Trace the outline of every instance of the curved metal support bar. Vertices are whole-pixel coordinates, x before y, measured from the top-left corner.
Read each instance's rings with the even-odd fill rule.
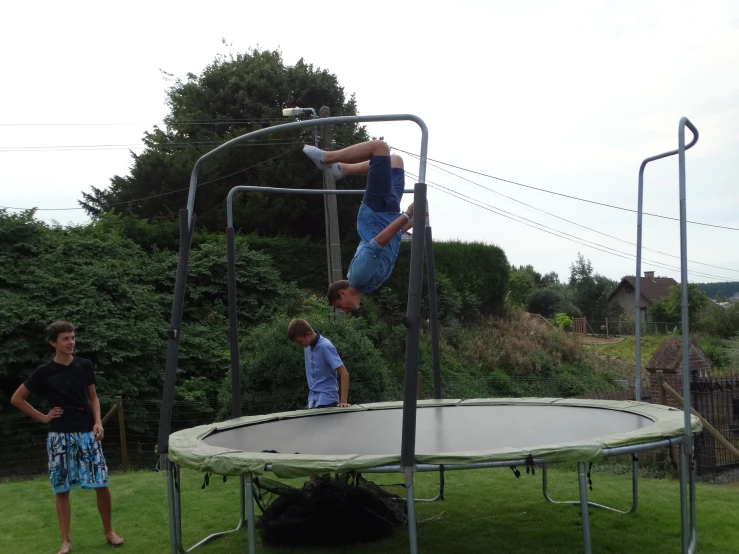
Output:
[[[645,168],[648,163],[678,154],[693,147],[697,143],[699,136],[698,130],[685,118],[681,118],[680,123],[680,139],[683,143],[678,149],[646,158],[640,165],[638,179],[637,237],[637,249],[635,283],[635,341],[636,355],[635,368],[636,372],[635,383],[636,401],[641,401],[641,325],[640,290],[641,268],[642,236],[643,204],[643,185]],[[694,136],[688,145],[684,145],[684,130],[686,124],[691,130]]]
[[[171,472],[174,479],[168,479],[168,483],[169,493],[174,501],[173,512],[176,524],[171,527],[170,533],[174,533],[173,547],[175,547],[177,552],[182,553],[190,552],[218,538],[238,531],[242,529],[246,526],[247,522],[244,511],[244,491],[245,479],[242,475],[240,479],[241,489],[240,487],[241,503],[240,518],[236,527],[230,530],[214,533],[208,536],[186,549],[184,548],[182,540],[181,510],[180,493],[180,485],[179,468],[173,463]]]
[[[634,458],[632,461],[632,502],[631,507],[627,510],[621,510],[605,505],[593,502],[588,502],[588,506],[622,514],[628,514],[633,513],[637,510],[638,504],[638,462]],[[542,470],[542,489],[545,500],[550,503],[568,505],[579,506],[581,501],[557,501],[552,499],[548,492],[548,477],[547,464],[544,464]]]
[[[195,198],[200,168],[203,162],[216,154],[236,145],[261,136],[276,132],[315,126],[317,121],[311,120],[292,122],[268,127],[242,135],[222,144],[200,157],[195,164],[191,174],[187,204],[188,222],[192,219]],[[421,156],[425,162],[427,150],[428,129],[424,121],[417,116],[410,114],[388,114],[390,115],[364,116],[341,116],[324,118],[320,119],[321,125],[349,123],[396,121],[414,121],[420,128],[422,133]],[[424,182],[426,169],[423,162],[419,169],[419,181]]]
[[[236,192],[244,191],[248,191],[268,193],[295,194],[318,195],[363,195],[366,189],[301,189],[274,187],[250,186],[242,185],[231,188],[227,196],[227,227],[233,227],[233,197]],[[403,193],[413,193],[415,189],[405,188]]]

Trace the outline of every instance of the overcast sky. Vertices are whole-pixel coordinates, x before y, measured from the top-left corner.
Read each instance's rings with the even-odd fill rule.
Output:
[[[281,50],[288,65],[301,58],[337,75],[347,94],[356,93],[360,114],[413,113],[424,119],[429,129],[431,158],[534,187],[635,210],[638,168],[644,158],[677,147],[679,119],[686,115],[700,129],[700,141],[687,155],[687,214],[690,221],[739,228],[739,70],[739,1],[682,0],[381,2],[211,2],[195,4],[160,1],[13,3],[4,6],[0,46],[3,74],[0,110],[0,205],[14,207],[71,208],[91,186],[107,187],[112,176],[127,174],[131,164],[129,147],[140,153],[142,135],[165,116],[163,69],[183,79],[188,71],[197,74],[220,52],[228,52],[220,38],[229,40],[235,53],[253,47]],[[591,260],[596,271],[615,279],[635,272],[636,214],[586,203],[448,168],[471,181],[465,181],[429,166],[431,220],[436,239],[476,240],[501,246],[512,264],[531,264],[540,272],[556,271],[564,281],[579,251]],[[690,224],[687,231],[690,281],[739,280],[739,231]],[[679,279],[679,222],[644,216],[644,269]],[[679,213],[677,156],[649,165],[645,180],[645,211],[677,218]],[[367,130],[398,148],[418,153],[421,135],[413,123],[370,124]],[[86,222],[84,211],[39,211],[38,218],[65,223]],[[538,223],[567,238],[558,237],[491,212],[493,208]],[[418,163],[406,156],[408,170],[417,173]],[[59,149],[63,144],[98,148]],[[457,199],[438,184],[466,197]]]

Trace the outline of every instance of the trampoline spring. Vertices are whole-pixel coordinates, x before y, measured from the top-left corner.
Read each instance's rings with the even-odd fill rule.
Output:
[[[528,474],[535,475],[535,466],[533,458],[534,457],[530,454],[526,459],[526,473]]]
[[[587,476],[589,488],[589,489],[592,493],[593,488],[592,487],[591,471],[593,462],[590,462],[588,468]]]

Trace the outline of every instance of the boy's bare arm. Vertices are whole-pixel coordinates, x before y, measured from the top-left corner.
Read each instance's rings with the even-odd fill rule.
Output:
[[[343,365],[336,369],[340,378],[341,387],[340,400],[338,407],[350,407],[348,400],[349,374],[346,368]]]
[[[101,441],[104,436],[104,431],[101,420],[101,411],[99,399],[97,395],[95,385],[88,385],[88,396],[94,420],[93,431],[96,441]]]
[[[391,223],[382,231],[376,235],[375,240],[382,248],[400,231],[403,230],[404,226],[411,222],[403,215],[401,215]]]
[[[48,414],[44,414],[35,409],[26,399],[30,394],[30,390],[25,385],[21,384],[11,398],[11,404],[26,414],[39,422],[47,424],[53,419],[60,418],[64,410],[59,407],[53,407]]]

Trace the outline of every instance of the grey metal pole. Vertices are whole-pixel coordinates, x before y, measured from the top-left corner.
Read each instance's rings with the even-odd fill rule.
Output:
[[[640,285],[641,275],[642,243],[643,199],[644,174],[647,164],[654,161],[667,157],[679,154],[680,148],[667,152],[646,158],[640,165],[638,177],[638,198],[637,221],[637,243],[635,297],[635,348],[636,400],[641,401],[641,311],[640,304],[641,289]],[[690,149],[698,141],[698,134],[694,127],[690,124],[691,131],[694,133],[693,140],[686,146],[684,146],[684,150]]]
[[[691,415],[691,387],[689,323],[687,256],[687,232],[686,191],[685,126],[689,127],[693,134],[695,142],[698,138],[698,132],[694,125],[684,116],[679,122],[678,143],[680,215],[681,267],[682,364],[684,427],[684,435],[681,447],[680,473],[681,483],[681,506],[683,545],[683,551],[687,554],[691,551],[692,519],[692,513],[688,519],[689,508],[686,487],[688,479],[688,463],[692,460],[693,454]]]
[[[425,247],[426,255],[426,267],[428,284],[429,304],[429,321],[432,347],[433,380],[434,388],[434,399],[442,399],[442,391],[440,371],[439,325],[438,320],[438,307],[435,274],[435,267],[433,247],[432,230],[430,225],[426,225]]]
[[[680,494],[681,537],[682,554],[689,554],[689,526],[690,526],[688,510],[687,477],[686,445],[681,441],[679,448],[679,462],[680,484],[679,490]]]
[[[686,190],[685,127],[688,126],[694,135],[693,144],[698,138],[698,132],[694,125],[684,116],[680,121],[679,125],[678,142],[680,213],[681,272],[682,360],[683,366],[682,370],[684,411],[684,442],[688,456],[692,456],[691,407],[690,359],[689,352],[690,345],[689,334],[688,287],[687,230],[686,199]]]
[[[177,526],[175,508],[175,500],[174,496],[175,492],[174,485],[173,465],[168,459],[165,463],[167,464],[167,488],[168,508],[169,524],[170,546],[170,554],[177,554],[178,552]]]
[[[324,196],[325,228],[327,255],[328,285],[342,278],[341,250],[339,230],[337,197],[329,194]],[[327,151],[331,146],[332,136],[332,125],[322,125],[321,147]],[[337,185],[329,170],[323,170],[323,189],[328,190],[335,190]],[[319,110],[320,118],[324,119],[330,117],[330,107],[324,106]],[[334,310],[334,314],[341,317],[343,312]]]
[[[179,253],[170,325],[168,332],[168,341],[159,428],[157,446],[157,452],[160,457],[160,464],[165,464],[168,450],[168,441],[171,429],[171,424],[179,349],[180,331],[189,258],[195,217],[192,218],[192,226],[188,227],[187,210],[180,210],[180,236]]]
[[[227,276],[228,296],[229,318],[229,339],[231,374],[232,400],[232,417],[236,418],[242,415],[241,397],[240,366],[238,339],[237,303],[236,296],[235,257],[235,243],[234,228],[230,226],[226,229],[227,257]]]
[[[417,526],[415,508],[415,501],[413,475],[413,471],[412,467],[407,466],[404,468],[407,502],[407,511],[408,525],[410,554],[417,554],[418,550],[417,539]]]
[[[401,456],[401,465],[411,468],[415,462],[416,417],[420,323],[420,309],[423,277],[425,226],[424,217],[414,217],[411,250],[410,271],[408,293],[407,309],[403,322],[407,329],[405,357],[405,368]],[[425,213],[427,187],[425,183],[417,183],[415,187],[414,204],[414,215],[418,209],[421,214]]]
[[[254,502],[253,500],[253,485],[251,475],[246,475],[246,492],[247,514],[247,522],[248,544],[249,554],[256,554],[255,528]]]
[[[578,462],[578,472],[580,499],[583,538],[584,544],[584,554],[592,554],[590,522],[589,517],[589,508],[587,494],[587,488],[585,466],[585,462]]]

